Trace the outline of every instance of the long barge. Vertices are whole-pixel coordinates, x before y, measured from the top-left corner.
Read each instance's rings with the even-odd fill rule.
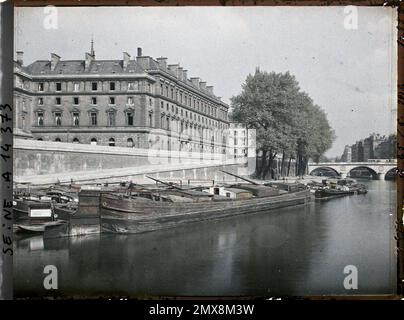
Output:
[[[239,215],[249,214],[277,209],[286,207],[307,204],[310,200],[310,190],[300,191],[273,196],[256,197],[248,199],[232,199],[217,201],[170,202],[166,201],[156,201],[138,197],[130,197],[126,198],[119,195],[109,193],[101,194],[100,214],[101,224],[101,231],[106,232],[120,233],[127,234],[140,233],[170,228],[186,224],[209,220],[216,220]]]

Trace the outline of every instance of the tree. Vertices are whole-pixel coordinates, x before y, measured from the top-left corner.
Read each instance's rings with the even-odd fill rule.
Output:
[[[312,99],[305,93],[300,90],[298,82],[289,72],[280,73],[260,71],[257,67],[254,75],[248,75],[245,82],[242,86],[242,92],[238,95],[231,98],[231,103],[233,108],[232,117],[235,121],[244,123],[247,127],[256,130],[257,151],[261,153],[261,162],[257,167],[256,176],[264,179],[269,173],[273,178],[273,161],[277,155],[282,155],[281,174],[285,174],[285,167],[286,159],[289,158],[289,168],[291,159],[295,158],[298,164],[298,171],[302,173],[310,157],[319,158],[331,145],[334,136],[325,113],[318,106],[314,105]]]

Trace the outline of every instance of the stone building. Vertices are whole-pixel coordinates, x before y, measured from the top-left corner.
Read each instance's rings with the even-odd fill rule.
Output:
[[[142,54],[142,49],[138,48],[137,55],[134,59],[124,51],[122,60],[97,60],[92,43],[90,53],[85,53],[85,60],[63,60],[59,55],[52,53],[50,60],[38,60],[28,65],[23,65],[23,52],[17,52],[17,58],[15,62],[15,121],[16,135],[23,138],[31,138],[42,140],[147,148],[154,148],[163,150],[226,153],[227,133],[229,128],[228,115],[228,106],[213,94],[213,88],[198,78],[188,78],[187,70],[177,64],[167,64],[167,58],[153,58]]]

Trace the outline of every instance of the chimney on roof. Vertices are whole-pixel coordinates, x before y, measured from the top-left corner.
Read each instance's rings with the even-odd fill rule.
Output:
[[[184,79],[183,78],[183,67],[178,67],[177,70],[177,78],[180,80]]]
[[[173,71],[174,74],[177,78],[178,76],[178,72],[179,64],[171,64],[173,65],[168,65],[168,69],[172,71]]]
[[[23,65],[23,53],[25,52],[21,51],[18,51],[16,52],[17,56],[17,62],[19,65]]]
[[[201,80],[197,77],[191,77],[191,79],[190,79],[193,85],[199,89],[199,80]]]
[[[127,52],[123,52],[123,66],[124,70],[126,70],[129,63],[131,57]]]
[[[157,60],[161,69],[166,70],[167,70],[167,58],[163,57],[159,57],[161,58],[157,58]]]
[[[207,86],[206,88],[209,93],[209,94],[214,95],[213,88],[214,90],[214,86]]]
[[[183,70],[183,75],[182,79],[185,83],[187,80],[187,70]]]
[[[200,89],[206,91],[206,84],[208,83],[204,82],[201,81],[199,84],[200,85]]]
[[[51,71],[54,71],[58,62],[60,61],[60,56],[56,55],[58,54],[52,53],[51,54]]]
[[[90,67],[91,63],[94,59],[94,56],[93,55],[89,53],[85,53],[85,71],[88,71]]]
[[[137,50],[137,57],[141,57],[142,55],[142,48],[138,47]]]

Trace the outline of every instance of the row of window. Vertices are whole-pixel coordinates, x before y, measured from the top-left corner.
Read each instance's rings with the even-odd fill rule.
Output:
[[[127,105],[134,105],[134,97],[130,96],[131,97],[127,97],[126,102]],[[75,105],[79,105],[80,103],[80,98],[78,97],[73,97],[72,100],[72,104]],[[44,105],[44,99],[43,97],[39,97],[37,101],[37,105],[41,106]],[[116,98],[114,97],[109,97],[109,105],[115,105],[116,103]],[[97,105],[97,97],[92,97],[91,96],[90,101],[92,105]],[[61,97],[56,97],[55,100],[55,105],[61,105]],[[150,97],[149,102],[149,106],[152,106],[153,102],[153,101]]]
[[[95,126],[99,125],[98,116],[98,111],[89,111],[89,126]],[[107,126],[116,126],[116,111],[107,111]],[[125,111],[126,125],[129,126],[134,126],[134,112]],[[62,126],[62,112],[57,111],[53,113],[54,117],[54,126]],[[80,126],[80,112],[72,112],[72,125],[77,127]],[[37,126],[44,126],[44,111],[39,111],[35,114],[37,114]],[[152,113],[149,113],[149,126],[153,125]]]
[[[141,87],[139,81],[133,81],[127,83],[127,90],[130,91],[138,91]],[[74,92],[78,92],[82,90],[84,91],[84,83],[82,82],[74,82],[73,85],[73,90]],[[111,91],[116,91],[118,87],[117,82],[113,81],[110,81],[108,87],[110,92]],[[99,91],[100,87],[101,87],[98,82],[91,82],[91,91]],[[65,82],[55,82],[55,91],[58,92],[62,92],[62,83],[67,83]],[[45,92],[45,82],[39,82],[37,88],[38,92]],[[152,86],[149,82],[146,87],[148,92],[152,92]]]
[[[168,103],[166,103],[166,108],[164,108],[164,103],[165,102],[161,101],[161,109],[165,110],[172,113],[179,114],[183,117],[188,118],[192,120],[201,122],[206,125],[213,126],[220,129],[225,129],[226,126],[223,123],[206,118],[205,117],[195,113],[193,113],[190,111],[184,110],[180,108],[180,110],[178,107],[174,107],[174,105],[171,105],[171,109]]]

